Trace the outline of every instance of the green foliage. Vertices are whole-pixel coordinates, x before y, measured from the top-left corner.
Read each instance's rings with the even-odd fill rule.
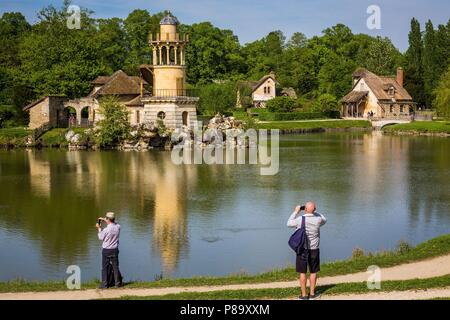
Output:
[[[284,96],[280,96],[272,99],[268,101],[266,107],[268,111],[273,112],[280,112],[282,113],[291,112],[297,107],[296,100],[290,97]]]
[[[290,112],[288,113],[263,113],[258,116],[259,120],[264,121],[286,121],[301,120],[320,119],[327,118],[325,114],[321,112]]]
[[[421,31],[419,22],[414,17],[411,22],[411,30],[409,34],[409,47],[405,55],[405,87],[410,93],[416,102],[422,107],[431,107],[436,98],[437,88],[441,77],[447,70],[450,63],[450,21],[445,25],[439,25],[436,30],[430,20],[426,23],[424,32]]]
[[[336,111],[338,111],[339,107],[336,97],[330,94],[322,94],[313,102],[313,106],[312,107],[315,112],[321,112],[326,113]]]
[[[378,75],[390,75],[395,74],[396,68],[400,66],[401,60],[401,53],[397,50],[389,39],[378,36],[378,37],[373,40],[369,46],[367,51],[368,51],[365,67],[372,72]]]
[[[224,83],[214,83],[202,85],[198,86],[199,96],[200,97],[198,109],[201,114],[210,115],[214,115],[219,112],[222,113],[229,111],[235,107],[236,103],[236,86],[231,82],[226,82]]]
[[[9,105],[0,105],[0,128],[12,127],[16,126],[16,121],[15,121],[18,115],[18,111],[16,107]]]
[[[111,97],[101,99],[100,104],[100,108],[99,112],[103,119],[98,122],[98,126],[96,136],[97,143],[101,146],[109,146],[122,143],[125,140],[129,138],[130,126],[128,118],[129,115],[126,106],[118,102],[117,98]]]
[[[209,22],[202,22],[186,28],[190,35],[190,42],[186,50],[186,61],[189,66],[187,73],[188,81],[192,83],[201,83],[210,82],[216,79],[224,79],[235,76],[243,72],[244,59],[240,53],[240,46],[237,38],[231,30],[222,30],[214,26]]]
[[[366,120],[320,120],[316,121],[275,121],[260,123],[258,123],[257,128],[262,129],[269,129],[292,130],[313,130],[334,129],[338,129],[359,128],[368,129],[372,128],[371,123]]]
[[[434,91],[435,100],[434,101],[433,106],[436,110],[439,116],[450,119],[450,65],[447,70],[443,75],[440,80],[439,84]]]
[[[435,96],[440,77],[447,69],[450,58],[449,42],[450,24],[439,25],[435,30],[430,20],[422,36],[418,20],[412,19],[409,37],[410,46],[404,57],[392,44],[390,39],[354,33],[342,23],[325,29],[321,35],[308,39],[301,32],[295,32],[287,42],[281,31],[271,31],[263,38],[241,46],[236,35],[232,31],[218,28],[207,22],[177,26],[180,33],[190,32],[190,42],[186,49],[187,71],[188,82],[194,86],[203,86],[219,80],[256,80],[271,71],[276,71],[278,84],[282,87],[292,87],[300,95],[315,98],[322,94],[330,94],[339,99],[351,89],[351,74],[358,67],[364,67],[373,72],[384,75],[394,75],[396,67],[403,64],[405,71],[405,86],[418,104],[430,106]],[[37,22],[30,26],[21,13],[5,12],[0,19],[0,105],[13,105],[19,110],[35,98],[50,94],[64,94],[70,98],[84,96],[90,92],[92,80],[99,75],[108,75],[120,68],[133,75],[139,74],[139,64],[151,63],[152,56],[147,41],[148,33],[159,33],[159,21],[167,12],[151,14],[146,10],[134,10],[125,18],[94,19],[90,10],[82,9],[81,30],[69,30],[66,25],[68,0],[59,9],[51,5],[40,10]],[[203,92],[205,106],[200,106],[205,112],[222,111],[233,107],[236,93],[219,99],[219,106],[213,107],[209,97],[215,89],[206,88]],[[249,92],[241,92],[243,108],[251,107],[252,103]],[[216,89],[222,93],[229,89]]]
[[[32,134],[31,130],[29,130],[25,128],[16,127],[14,128],[6,128],[0,129],[0,146],[5,145],[12,145],[22,147],[20,146],[25,146],[25,139]]]

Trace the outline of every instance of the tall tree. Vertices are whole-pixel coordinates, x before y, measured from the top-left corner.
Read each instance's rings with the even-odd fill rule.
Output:
[[[369,46],[367,52],[367,57],[365,67],[369,70],[379,75],[390,75],[394,73],[396,69],[399,65],[398,63],[400,59],[401,55],[399,51],[395,48],[391,41],[387,38],[383,38],[379,36],[373,40]]]
[[[436,89],[435,90],[435,99],[433,102],[433,106],[438,113],[438,115],[448,119],[450,119],[450,65],[442,76]]]
[[[193,24],[188,30],[190,34],[190,42],[186,51],[186,61],[189,66],[187,75],[189,82],[195,83],[200,82],[210,82],[215,79],[225,79],[240,71],[243,65],[243,59],[240,53],[240,46],[237,38],[230,30],[222,30],[214,26],[209,22],[201,22],[203,23]]]
[[[409,46],[405,55],[405,81],[404,85],[413,98],[415,102],[417,102],[419,106],[425,105],[425,99],[423,77],[423,41],[419,21],[414,18],[411,21],[411,29],[408,36],[409,42]]]
[[[96,76],[109,70],[105,64],[104,54],[101,42],[96,40],[96,28],[89,16],[89,11],[83,11],[81,19],[81,29],[68,29],[66,23],[68,17],[66,3],[60,10],[52,6],[47,7],[39,12],[39,20],[28,34],[24,37],[19,49],[19,55],[21,66],[15,81],[33,89],[35,94],[26,97],[30,100],[43,95],[52,94],[65,94],[70,97],[79,97],[87,94],[91,87],[90,83]]]
[[[424,90],[426,106],[430,107],[432,102],[434,93],[433,92],[436,87],[439,80],[438,69],[441,62],[437,49],[436,32],[430,19],[425,25],[424,42],[423,65]]]

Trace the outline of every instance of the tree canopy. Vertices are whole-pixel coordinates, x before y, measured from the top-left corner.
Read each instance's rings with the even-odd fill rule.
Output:
[[[242,45],[233,31],[219,28],[208,22],[177,26],[180,33],[190,32],[190,42],[186,49],[187,79],[191,86],[199,88],[199,92],[204,95],[204,110],[213,110],[211,96],[217,93],[222,101],[218,109],[229,108],[235,98],[224,98],[223,93],[232,91],[233,85],[218,85],[218,83],[235,82],[239,80],[257,80],[271,71],[275,72],[279,84],[284,87],[292,87],[299,96],[312,100],[322,96],[331,101],[330,94],[337,101],[352,88],[351,74],[359,66],[381,75],[395,75],[397,66],[403,66],[405,70],[405,86],[419,105],[430,107],[436,102],[436,91],[442,74],[446,72],[450,59],[450,23],[434,27],[431,21],[427,22],[424,31],[416,19],[412,19],[408,50],[403,55],[388,38],[374,37],[364,34],[354,34],[350,28],[340,23],[325,29],[321,34],[308,39],[302,32],[295,32],[288,40],[281,30],[272,31],[261,39]],[[81,29],[68,29],[66,24],[70,2],[66,0],[60,9],[51,5],[40,10],[37,22],[30,25],[22,14],[17,12],[5,12],[0,19],[0,105],[10,105],[16,107],[19,115],[22,107],[33,100],[47,94],[64,94],[69,97],[85,96],[91,89],[91,81],[99,75],[109,75],[120,68],[131,75],[138,75],[140,64],[151,63],[152,56],[147,41],[149,33],[158,33],[159,21],[167,12],[150,13],[146,10],[137,9],[129,13],[126,18],[111,18],[93,19],[93,12],[85,8],[81,11]]]

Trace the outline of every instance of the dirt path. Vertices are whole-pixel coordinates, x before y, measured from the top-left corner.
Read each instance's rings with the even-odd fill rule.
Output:
[[[34,292],[12,293],[0,293],[0,300],[24,300],[28,299],[45,300],[80,300],[106,298],[118,298],[125,295],[134,296],[141,296],[162,295],[187,292],[205,292],[223,290],[260,289],[298,287],[298,281],[290,281],[288,282],[278,282],[251,284],[244,284],[213,286],[185,287],[160,288],[138,289],[130,289],[124,288],[120,289],[100,290],[93,289],[74,291]],[[381,269],[381,280],[403,280],[419,278],[430,278],[450,274],[450,254],[448,255],[388,268]],[[367,281],[368,275],[366,272],[362,272],[347,275],[319,278],[318,285],[324,285],[331,284]],[[348,295],[347,297],[354,298],[362,297],[378,299],[390,295],[377,293],[366,295]],[[450,297],[450,292],[444,291],[445,295],[442,297]],[[397,295],[402,295],[407,299],[408,295],[404,292]],[[397,293],[393,292],[392,295],[394,300]],[[346,297],[344,294],[342,298]]]

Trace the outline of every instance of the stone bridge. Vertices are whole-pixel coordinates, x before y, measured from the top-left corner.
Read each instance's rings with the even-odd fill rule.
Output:
[[[381,130],[384,126],[388,125],[397,124],[409,123],[413,120],[409,119],[374,119],[372,120],[371,121],[372,127],[376,130]]]

